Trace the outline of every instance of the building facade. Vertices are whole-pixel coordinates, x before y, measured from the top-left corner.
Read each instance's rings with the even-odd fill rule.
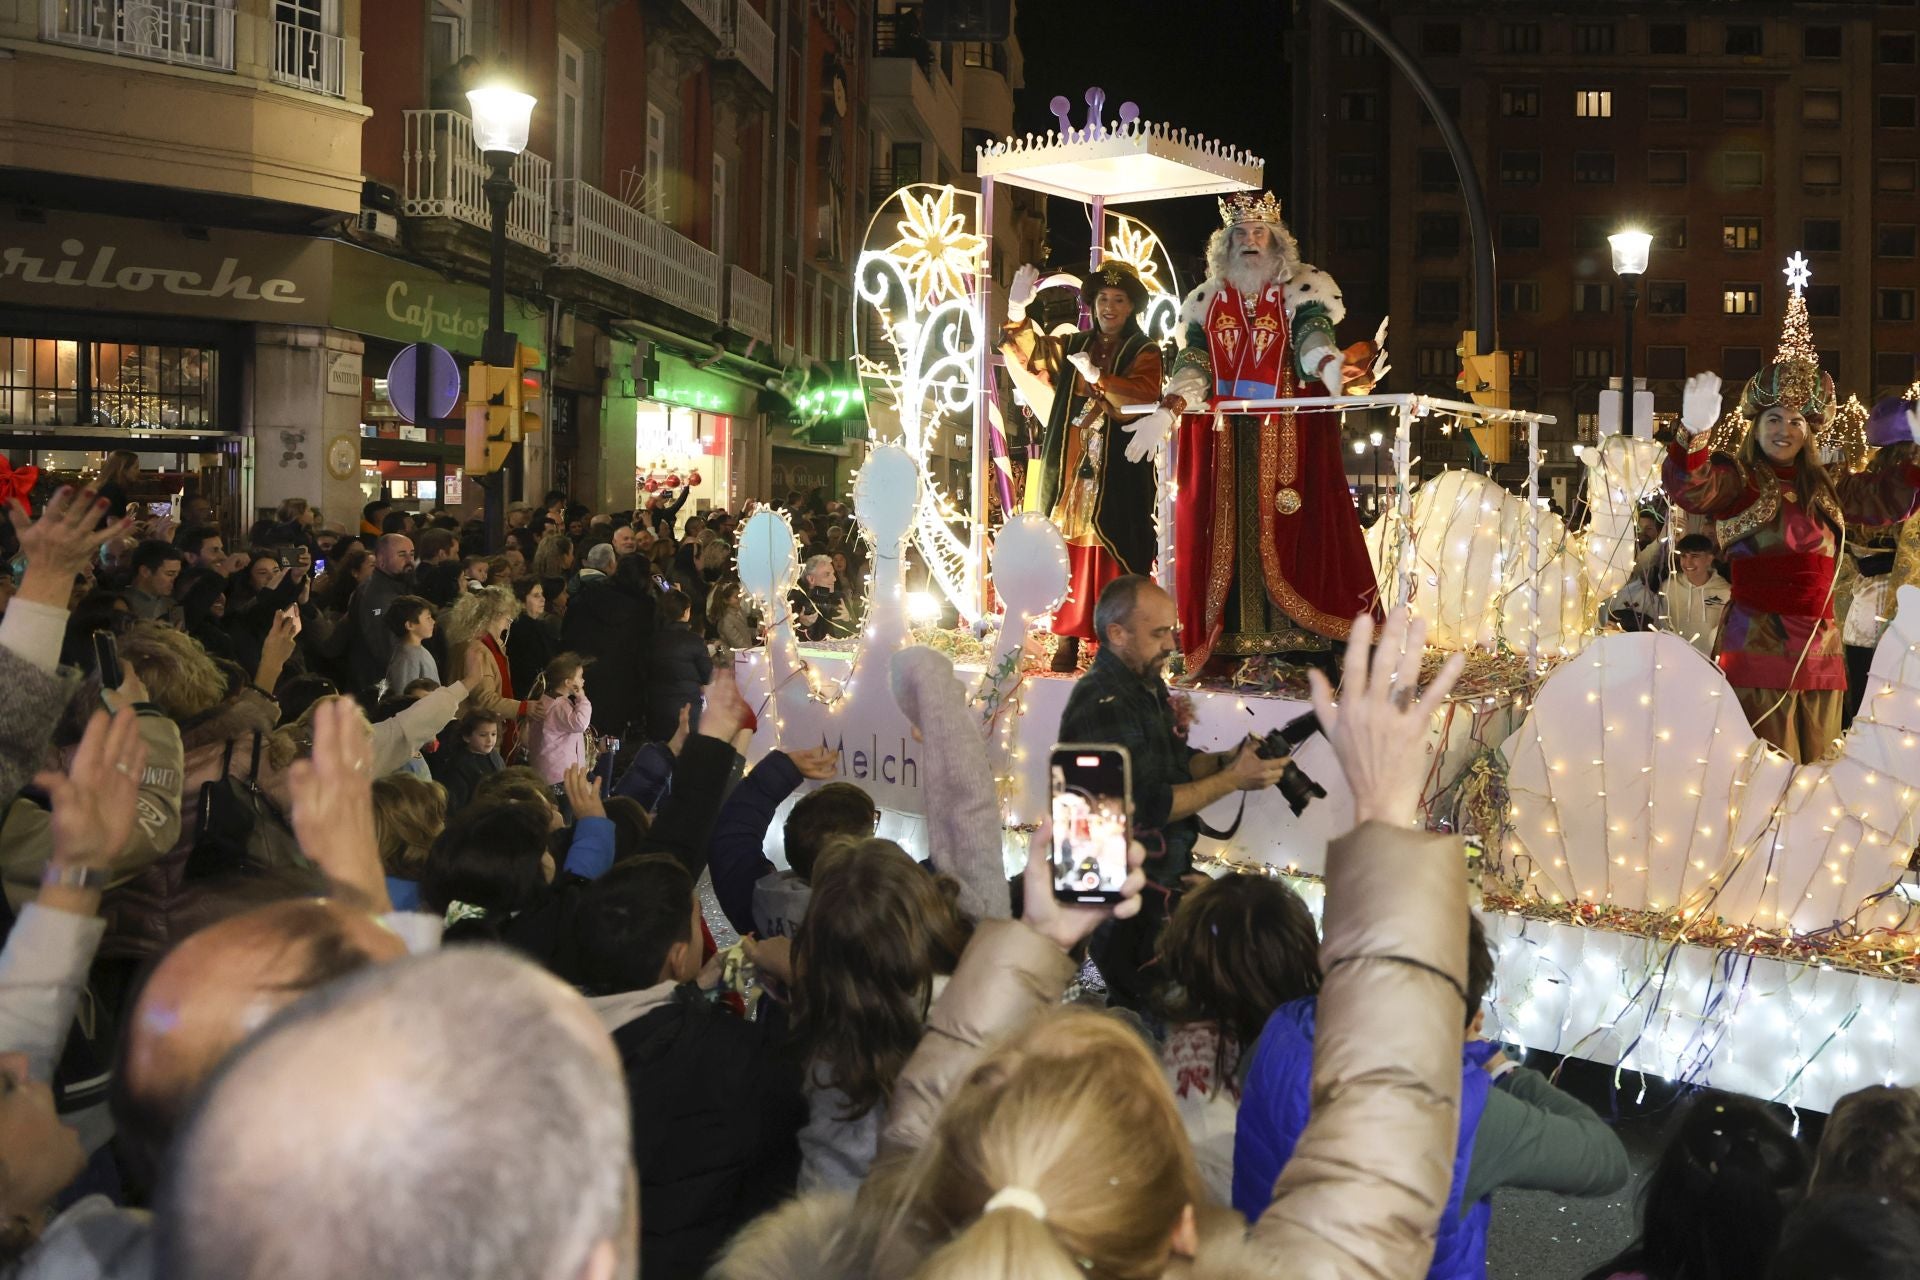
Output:
[[[1595,4],[1547,7],[1391,0],[1373,9],[1424,68],[1465,137],[1485,189],[1498,262],[1500,346],[1512,354],[1513,404],[1558,416],[1548,460],[1569,465],[1572,444],[1595,429],[1598,392],[1621,373],[1624,287],[1612,270],[1607,234],[1634,225],[1655,236],[1636,315],[1633,366],[1663,412],[1676,410],[1684,377],[1710,368],[1731,382],[1748,377],[1772,352],[1785,299],[1784,260],[1799,250],[1813,265],[1807,299],[1822,357],[1842,389],[1867,399],[1905,389],[1915,376],[1916,251],[1920,10],[1906,4]],[[1409,85],[1364,34],[1323,5],[1301,6],[1293,64],[1313,71],[1296,79],[1295,178],[1290,218],[1310,256],[1335,274],[1362,326],[1393,315],[1394,389],[1456,395],[1457,349],[1473,311],[1467,212],[1440,131]],[[1430,463],[1447,447],[1434,440],[1424,451]]]

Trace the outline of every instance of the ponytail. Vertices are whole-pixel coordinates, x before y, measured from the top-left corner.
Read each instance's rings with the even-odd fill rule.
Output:
[[[1048,1224],[1024,1209],[1003,1206],[981,1214],[966,1228],[931,1255],[914,1274],[915,1280],[1085,1280],[1088,1273],[1075,1262]]]

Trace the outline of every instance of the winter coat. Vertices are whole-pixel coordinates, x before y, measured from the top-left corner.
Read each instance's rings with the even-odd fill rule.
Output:
[[[772,1002],[763,1003],[761,1020],[750,1023],[710,1003],[693,988],[664,983],[654,988],[591,1000],[621,1054],[633,1119],[633,1151],[640,1182],[642,1276],[698,1277],[719,1247],[743,1226],[794,1193],[798,1165],[797,1131],[805,1116],[796,1064],[781,1048],[785,1024]]]
[[[453,666],[466,684],[467,695],[460,708],[460,714],[477,709],[492,710],[504,718],[499,749],[503,757],[510,758],[517,740],[519,724],[529,710],[527,702],[516,695],[504,655],[491,636],[483,635],[469,642],[451,656]],[[470,654],[476,645],[483,648],[489,660],[475,663],[475,670],[469,671]]]
[[[523,615],[514,622],[508,633],[507,650],[511,678],[515,689],[531,690],[550,662],[559,653],[557,619],[546,616],[536,619]]]
[[[1273,1201],[1250,1231],[1236,1214],[1206,1213],[1197,1257],[1171,1266],[1165,1275],[1216,1280],[1416,1280],[1426,1274],[1450,1188],[1458,1129],[1459,1057],[1464,1008],[1467,904],[1454,841],[1371,822],[1333,842],[1329,851],[1319,1019],[1313,1066],[1314,1115],[1274,1189]],[[1063,951],[1021,922],[991,921],[981,924],[895,1089],[881,1155],[914,1151],[929,1141],[941,1106],[993,1043],[1060,997],[1076,968]],[[830,1258],[844,1248],[860,1204],[853,1199],[804,1196],[747,1229],[712,1274],[722,1280],[792,1273],[794,1259]],[[852,1278],[856,1270],[815,1268],[814,1275]],[[908,1274],[910,1264],[875,1269],[874,1274]]]
[[[586,692],[594,706],[594,726],[605,733],[626,738],[628,724],[646,721],[646,667],[655,613],[642,579],[601,576],[585,578],[577,595],[571,597],[561,628],[561,649],[595,659],[586,672]]]
[[[670,738],[676,730],[680,708],[691,706],[690,725],[697,732],[702,688],[712,679],[713,662],[707,644],[682,621],[664,623],[654,639],[648,673],[648,736],[657,739]]]
[[[355,687],[361,690],[372,686],[385,677],[395,638],[389,630],[384,616],[386,608],[396,597],[411,592],[413,583],[376,569],[354,595],[350,612],[354,628],[349,641],[349,653]]]
[[[586,763],[585,734],[591,723],[592,704],[584,694],[571,697],[551,696],[541,700],[546,712],[544,717],[531,723],[528,732],[530,763],[546,783],[563,783],[567,767],[574,765],[584,768]]]

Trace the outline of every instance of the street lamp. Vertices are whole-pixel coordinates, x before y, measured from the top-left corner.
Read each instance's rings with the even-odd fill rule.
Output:
[[[516,191],[511,168],[527,146],[535,98],[497,80],[468,91],[475,144],[480,148],[489,171],[484,187],[490,210],[489,326],[482,345],[482,361],[499,368],[516,364],[517,338],[507,330],[505,322],[505,287],[508,212]],[[504,474],[497,471],[480,478],[484,499],[484,524],[489,551],[497,551],[504,542]]]
[[[1625,230],[1609,236],[1613,269],[1624,281],[1625,340],[1622,383],[1623,393],[1622,434],[1631,437],[1635,432],[1634,320],[1638,299],[1638,280],[1647,268],[1652,240],[1651,234],[1638,230]]]

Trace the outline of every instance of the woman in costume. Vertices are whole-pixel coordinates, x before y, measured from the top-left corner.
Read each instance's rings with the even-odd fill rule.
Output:
[[[1061,639],[1055,651],[1054,670],[1076,670],[1080,640],[1094,638],[1093,611],[1101,589],[1118,576],[1150,573],[1156,547],[1154,516],[1156,487],[1153,457],[1145,446],[1133,447],[1118,416],[1123,404],[1153,404],[1160,398],[1161,352],[1140,328],[1137,318],[1147,305],[1147,292],[1136,270],[1126,262],[1109,259],[1083,281],[1082,296],[1094,317],[1094,329],[1057,337],[1041,332],[1025,315],[1038,283],[1038,272],[1030,264],[1017,270],[1009,291],[1009,322],[1002,345],[1029,371],[1049,376],[1056,393],[1046,419],[1041,466],[1029,474],[1026,509],[1044,512],[1061,530],[1070,551],[1070,592],[1055,614],[1052,629]]]
[[[1914,441],[1920,437],[1920,417],[1904,401],[1892,400],[1875,407],[1866,424],[1867,442],[1880,450],[1866,471],[1833,479],[1821,464],[1811,436],[1837,408],[1832,378],[1819,369],[1814,351],[1787,342],[1773,362],[1746,383],[1739,412],[1750,425],[1735,455],[1709,452],[1709,435],[1720,413],[1720,379],[1709,373],[1689,379],[1683,401],[1683,429],[1669,442],[1662,483],[1676,506],[1714,519],[1723,555],[1731,566],[1732,598],[1724,618],[1718,660],[1757,734],[1802,764],[1820,759],[1840,733],[1847,673],[1832,605],[1837,561],[1850,524],[1868,526],[1900,522],[1920,508],[1920,470]]]

